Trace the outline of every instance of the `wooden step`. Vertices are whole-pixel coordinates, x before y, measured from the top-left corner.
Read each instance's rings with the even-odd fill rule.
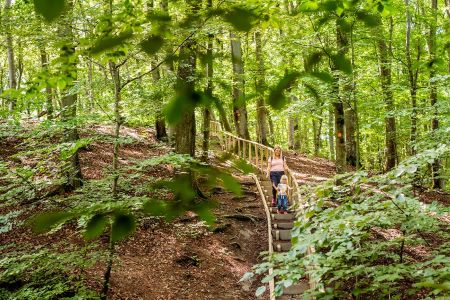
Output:
[[[273,244],[273,248],[275,252],[286,252],[290,250],[291,246],[291,242],[289,241],[274,241]]]
[[[291,286],[287,288],[283,288],[283,295],[296,295],[303,294],[309,287],[308,283],[305,278],[305,280],[299,282],[299,283],[291,285]]]
[[[292,229],[293,227],[293,222],[289,222],[281,220],[282,221],[274,222],[272,223],[272,227],[275,229]]]
[[[291,230],[287,229],[272,229],[272,236],[274,240],[279,240],[290,241],[291,239]]]
[[[273,213],[271,214],[272,220],[287,220],[291,221],[295,220],[295,215],[291,213],[285,214],[277,214]]]

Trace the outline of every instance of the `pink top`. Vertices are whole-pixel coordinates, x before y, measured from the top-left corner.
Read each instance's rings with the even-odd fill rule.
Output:
[[[283,158],[280,158],[278,159],[274,157],[273,158],[269,158],[270,163],[271,161],[271,166],[270,171],[284,171],[284,163]]]

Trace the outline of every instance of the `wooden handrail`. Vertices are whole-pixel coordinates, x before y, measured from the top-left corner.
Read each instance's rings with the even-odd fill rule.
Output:
[[[263,174],[267,168],[267,163],[265,166],[265,161],[268,161],[269,156],[273,156],[274,149],[265,145],[239,137],[229,132],[223,131],[219,122],[215,121],[211,121],[211,132],[218,137],[224,150],[230,152],[237,152],[238,156],[244,159],[254,166]],[[303,207],[301,204],[301,196],[299,187],[293,173],[290,169],[286,169],[286,174],[288,177],[288,184],[293,187],[292,191],[290,192],[289,197],[298,211],[300,215],[304,213]],[[309,284],[310,288],[316,288],[318,283],[314,279],[309,276]],[[306,253],[309,255],[313,254],[315,251],[314,247],[308,245]],[[255,149],[255,163],[252,159],[252,149],[251,145],[253,145]],[[253,175],[258,187],[260,189],[259,181],[255,175]],[[314,269],[314,265],[308,267],[309,270]],[[269,243],[269,249],[271,246],[271,240]],[[272,273],[272,270],[268,271]]]

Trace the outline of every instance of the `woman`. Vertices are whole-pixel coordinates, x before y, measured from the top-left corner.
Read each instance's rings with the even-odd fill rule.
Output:
[[[281,177],[285,174],[285,169],[287,172],[288,168],[285,159],[282,155],[281,149],[278,145],[274,149],[274,155],[268,159],[268,166],[266,175],[269,177],[272,183],[272,192],[273,196],[272,201],[272,206],[276,206],[276,188],[280,182]]]

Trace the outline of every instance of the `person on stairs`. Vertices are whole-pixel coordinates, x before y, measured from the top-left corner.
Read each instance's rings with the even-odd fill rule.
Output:
[[[288,169],[285,158],[282,154],[281,149],[278,145],[274,149],[274,155],[268,158],[267,178],[268,176],[272,183],[272,206],[276,206],[277,192],[276,188],[280,182],[281,178],[285,173]]]
[[[292,189],[288,184],[288,177],[284,174],[281,178],[280,182],[277,186],[277,213],[283,214],[287,214],[288,212],[288,190],[292,190]]]

